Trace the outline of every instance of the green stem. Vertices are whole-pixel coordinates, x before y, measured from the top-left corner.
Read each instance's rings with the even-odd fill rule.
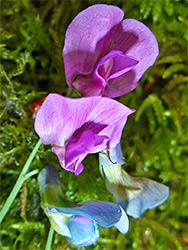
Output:
[[[51,246],[53,237],[54,231],[51,225],[48,235],[48,237],[46,245],[45,250],[51,250]]]
[[[25,175],[29,168],[31,163],[35,156],[38,150],[42,143],[40,139],[39,139],[33,150],[30,155],[25,164],[14,186],[12,190],[3,207],[0,212],[0,224],[7,213],[10,207],[18,193],[24,182],[26,178],[25,179]]]
[[[38,174],[39,170],[38,169],[34,169],[36,170],[31,171],[24,176],[24,181],[31,177],[32,176]]]

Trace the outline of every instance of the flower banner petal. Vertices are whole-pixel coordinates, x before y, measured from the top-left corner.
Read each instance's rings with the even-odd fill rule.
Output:
[[[137,83],[142,76],[145,71],[154,63],[159,53],[158,43],[155,37],[148,27],[142,23],[134,19],[126,19],[122,21],[121,26],[118,26],[111,38],[111,45],[108,49],[108,51],[114,50],[121,50],[125,54],[134,58],[139,62],[132,70],[123,75],[119,77],[114,79],[108,83],[104,96],[113,97],[120,96],[129,92],[133,90],[137,85]]]
[[[149,179],[132,177],[135,185],[138,183],[142,185],[141,193],[137,196],[135,196],[131,199],[130,200],[119,198],[121,197],[116,197],[116,201],[124,208],[127,214],[135,218],[140,218],[141,214],[148,209],[154,208],[166,201],[169,195],[169,188],[166,186],[162,184]]]
[[[70,139],[73,134],[85,124],[86,124],[82,131],[87,130],[87,124],[93,123],[93,127],[88,129],[95,132],[95,126],[105,128],[97,134],[107,136],[111,139],[113,127],[121,128],[121,132],[117,128],[118,132],[118,137],[115,141],[119,140],[119,138],[125,123],[127,119],[127,116],[135,112],[122,104],[114,100],[98,96],[93,97],[77,98],[70,98],[64,97],[58,94],[53,93],[48,95],[43,103],[39,109],[36,116],[34,126],[36,131],[44,144],[51,144],[62,147],[65,146],[65,142]]]
[[[92,71],[96,61],[104,54],[105,49],[108,45],[110,34],[111,29],[115,26],[120,23],[124,16],[124,12],[118,7],[104,4],[96,4],[84,10],[77,15],[69,25],[65,35],[65,42],[63,50],[63,56],[65,68],[66,81],[70,87],[71,85],[77,75],[87,75]]]

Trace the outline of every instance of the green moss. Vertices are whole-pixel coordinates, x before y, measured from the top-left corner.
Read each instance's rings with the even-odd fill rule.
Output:
[[[22,1],[2,1],[1,23],[1,68],[0,72],[1,80],[1,100],[0,104],[1,126],[0,158],[1,162],[1,200],[3,205],[11,190],[24,164],[36,143],[38,138],[33,128],[33,121],[29,108],[31,101],[50,92],[57,92],[65,95],[68,88],[65,80],[62,56],[62,50],[66,28],[75,15],[88,6],[99,2],[117,5],[124,10],[126,18],[135,18],[145,23],[155,35],[159,43],[160,53],[156,62],[144,75],[134,91],[117,99],[121,102],[138,111],[129,117],[121,142],[126,164],[126,170],[133,175],[151,178],[165,184],[170,187],[170,195],[168,200],[157,208],[145,212],[139,220],[130,218],[130,228],[127,235],[123,235],[114,228],[100,228],[101,238],[92,246],[87,249],[149,249],[185,249],[187,225],[187,143],[187,85],[188,79],[186,75],[187,23],[186,17],[187,13],[186,1],[177,1],[163,0],[153,1],[145,0],[115,1],[111,0],[107,1],[41,1],[20,0]],[[36,176],[32,176],[26,182],[12,205],[1,226],[2,237],[0,245],[1,250],[16,249],[21,250],[44,249],[46,242],[50,225],[40,206],[39,189]],[[61,169],[56,156],[51,151],[51,147],[42,145],[29,170],[41,169],[47,164],[54,164],[60,172],[64,192],[71,201],[83,201],[96,199],[108,201],[114,201],[112,196],[105,188],[104,180],[99,174],[97,156],[89,155],[84,162],[85,169],[79,176],[75,176]],[[55,233],[52,245],[54,249],[78,249],[68,243],[64,237]]]

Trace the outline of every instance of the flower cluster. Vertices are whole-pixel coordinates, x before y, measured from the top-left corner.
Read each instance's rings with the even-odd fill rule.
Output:
[[[69,87],[74,89],[81,94],[82,98],[70,98],[53,93],[48,95],[36,114],[35,123],[35,130],[44,144],[51,144],[53,152],[57,155],[60,165],[65,169],[79,175],[83,170],[82,162],[88,154],[99,153],[100,167],[106,180],[107,189],[115,196],[117,204],[103,201],[89,201],[76,204],[66,201],[62,193],[60,181],[57,170],[52,166],[46,166],[39,175],[39,179],[42,202],[42,206],[52,225],[57,232],[67,237],[68,241],[77,246],[87,246],[95,243],[99,236],[98,225],[105,227],[115,226],[121,232],[125,234],[128,230],[128,219],[126,214],[138,218],[146,209],[154,207],[162,203],[168,196],[168,188],[162,185],[147,179],[131,177],[121,168],[123,161],[119,142],[128,116],[135,111],[112,99],[125,94],[136,88],[138,81],[149,66],[154,63],[158,54],[158,45],[154,35],[143,23],[133,19],[126,19],[122,21],[124,14],[120,8],[114,6],[102,4],[96,4],[79,13],[69,25],[65,35],[65,42],[63,50],[63,56],[66,80]]]

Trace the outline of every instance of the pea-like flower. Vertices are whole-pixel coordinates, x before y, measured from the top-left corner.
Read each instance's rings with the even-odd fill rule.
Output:
[[[115,6],[103,4],[96,4],[84,10],[77,15],[69,25],[65,35],[65,41],[63,51],[63,55],[66,80],[69,86],[72,87],[81,92],[82,96],[91,96],[100,95],[110,97],[116,97],[121,96],[135,89],[139,80],[143,74],[155,61],[158,55],[158,45],[155,37],[148,27],[142,23],[134,19],[126,19],[122,21],[124,14],[123,10]]]
[[[100,168],[101,172],[104,176],[106,181],[106,186],[109,192],[113,194],[116,201],[125,210],[127,214],[135,218],[139,218],[143,212],[148,209],[156,207],[164,202],[168,198],[169,194],[169,188],[166,186],[155,181],[146,178],[136,177],[131,176],[125,171],[121,165],[124,164],[120,143],[115,148],[109,151],[107,155],[100,153],[99,154]]]
[[[117,204],[109,202],[99,201],[89,201],[75,204],[70,202],[65,199],[62,189],[61,181],[58,173],[56,169],[53,165],[48,165],[39,173],[38,179],[40,186],[40,190],[42,202],[42,206],[51,223],[51,224],[55,231],[64,236],[66,236],[67,241],[77,246],[88,246],[94,244],[98,240],[99,236],[99,232],[98,225],[105,227],[109,227],[114,226],[123,234],[127,233],[129,224],[127,216],[122,208]]]
[[[49,94],[37,112],[34,126],[37,133],[44,144],[52,144],[52,150],[58,157],[61,166],[67,170],[74,172],[76,175],[83,171],[83,166],[81,163],[88,153],[96,153],[103,150],[113,148],[119,143],[124,125],[125,125],[128,116],[135,111],[132,110],[120,103],[112,99],[99,96],[78,98],[70,98],[64,97],[58,94]]]

